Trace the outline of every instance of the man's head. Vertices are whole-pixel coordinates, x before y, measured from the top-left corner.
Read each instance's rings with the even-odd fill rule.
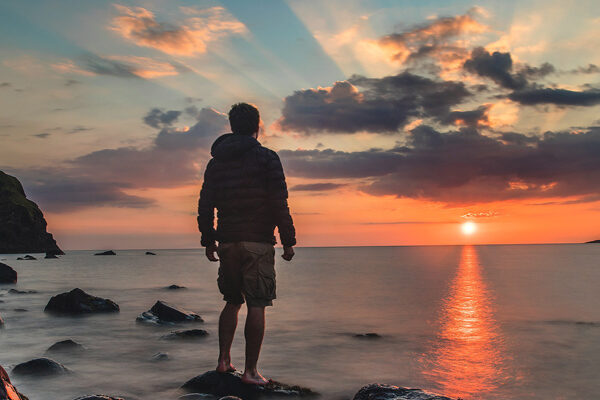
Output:
[[[259,130],[260,118],[259,112],[257,108],[247,103],[235,103],[229,112],[229,119],[231,128],[233,133],[238,134],[251,136],[257,134]]]

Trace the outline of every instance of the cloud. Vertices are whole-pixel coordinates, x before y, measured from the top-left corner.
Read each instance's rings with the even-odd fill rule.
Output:
[[[209,108],[205,108],[199,111],[196,124],[188,129],[180,129],[170,126],[175,121],[159,110],[157,127],[161,127],[150,146],[145,148],[125,147],[98,150],[65,162],[61,165],[43,169],[24,169],[18,170],[4,168],[20,178],[43,207],[53,211],[62,212],[92,206],[107,206],[140,208],[153,206],[154,200],[127,194],[127,190],[134,189],[176,187],[191,184],[198,181],[202,162],[208,154],[208,148],[216,137],[227,130],[228,121],[225,115]]]
[[[469,59],[464,62],[464,68],[468,71],[476,74],[480,76],[489,78],[502,87],[512,89],[519,89],[525,87],[528,82],[523,74],[512,74],[513,62],[510,53],[504,53],[497,51],[490,53],[482,47],[478,47],[473,50]]]
[[[113,18],[110,29],[139,46],[150,47],[171,55],[190,56],[206,52],[208,43],[215,41],[224,36],[232,34],[241,34],[247,31],[246,26],[236,19],[222,7],[216,7],[200,10],[190,7],[181,7],[180,10],[188,16],[181,25],[157,21],[154,13],[147,9],[140,7],[128,7],[121,5],[114,5],[120,15]]]
[[[47,132],[42,132],[44,133],[34,134],[32,136],[43,139],[48,138],[51,134]]]
[[[82,132],[83,132],[95,129],[94,128],[82,126],[77,126],[67,131],[66,133],[70,134]]]
[[[290,190],[297,191],[328,191],[338,189],[347,186],[346,184],[334,183],[310,183],[308,184],[299,184],[294,186],[290,188]]]
[[[377,149],[353,152],[327,150],[284,150],[279,152],[288,175],[315,179],[360,178],[365,182],[359,189],[375,196],[388,195],[441,202],[449,204],[472,204],[522,198],[546,198],[596,195],[600,190],[600,127],[591,127],[576,133],[567,131],[549,132],[535,139],[505,141],[506,137],[492,137],[484,135],[472,128],[462,128],[457,131],[441,132],[422,124],[411,131],[407,146],[385,150]]]
[[[486,126],[491,125],[488,116],[488,112],[491,106],[487,105],[483,105],[474,110],[464,111],[451,111],[439,119],[440,122],[447,125],[458,125],[475,127],[478,126]]]
[[[594,64],[589,63],[588,66],[584,67],[579,67],[575,69],[568,71],[569,72],[575,74],[591,74],[600,73],[600,67]]]
[[[574,91],[565,89],[545,88],[529,88],[511,93],[508,97],[512,100],[524,105],[552,104],[560,106],[592,106],[600,104],[600,90],[596,89],[592,89],[581,91]]]
[[[435,80],[406,72],[381,78],[371,78],[355,75],[345,81],[338,81],[332,87],[300,90],[285,98],[281,117],[277,124],[281,130],[292,130],[305,133],[324,131],[332,133],[353,133],[363,131],[382,133],[394,132],[408,124],[411,117],[432,117],[444,120],[450,112],[450,107],[460,103],[471,95],[462,82]]]
[[[7,87],[9,87],[13,85],[9,82],[1,82],[0,84],[0,88]]]
[[[155,128],[159,128],[169,126],[176,122],[180,115],[182,111],[171,110],[166,112],[159,108],[155,108],[150,110],[147,115],[143,119],[144,123],[150,126]]]

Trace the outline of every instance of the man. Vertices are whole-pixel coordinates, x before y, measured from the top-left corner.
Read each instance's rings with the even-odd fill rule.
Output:
[[[198,225],[202,235],[201,244],[206,247],[206,257],[211,261],[220,261],[217,284],[226,302],[219,319],[219,353],[217,372],[231,372],[236,370],[231,363],[230,350],[237,325],[238,313],[243,303],[247,303],[248,312],[245,327],[246,351],[245,370],[241,380],[246,383],[264,385],[269,382],[256,369],[265,329],[265,306],[272,306],[272,300],[276,298],[274,259],[274,228],[278,227],[280,238],[284,248],[282,257],[289,262],[294,255],[295,232],[287,201],[288,194],[283,169],[279,158],[275,152],[260,145],[257,140],[260,122],[259,112],[254,106],[244,103],[232,105],[229,116],[232,133],[225,134],[216,139],[211,149],[212,158],[207,165],[198,205]],[[218,227],[214,229],[214,208],[218,211]]]

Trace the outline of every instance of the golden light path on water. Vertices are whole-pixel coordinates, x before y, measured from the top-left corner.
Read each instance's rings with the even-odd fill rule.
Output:
[[[472,246],[465,246],[462,250],[459,266],[448,295],[444,301],[440,316],[440,330],[430,350],[421,356],[420,361],[422,372],[444,395],[469,399],[478,399],[498,388],[506,378],[504,367],[505,361],[501,338],[498,331],[490,294],[481,275],[480,265],[476,249]]]

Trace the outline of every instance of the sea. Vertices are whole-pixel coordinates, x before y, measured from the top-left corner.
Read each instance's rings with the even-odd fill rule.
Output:
[[[281,259],[277,248],[277,298],[267,311],[267,328],[258,368],[267,378],[308,387],[320,393],[322,399],[350,399],[363,386],[374,382],[421,389],[459,399],[600,399],[600,244],[298,248],[292,263]],[[17,388],[32,400],[71,400],[86,394],[108,394],[126,399],[177,399],[182,393],[178,388],[190,378],[215,368],[218,353],[218,314],[224,304],[216,284],[218,263],[210,263],[201,250],[161,250],[141,249],[141,250],[117,250],[115,256],[94,256],[95,251],[69,251],[61,258],[17,261],[19,255],[0,255],[0,260],[19,272],[17,285],[0,285],[0,314],[6,323],[0,331],[0,365],[5,366]],[[120,304],[120,313],[70,317],[54,316],[43,311],[50,297],[77,287]],[[136,323],[136,316],[149,309],[158,299],[200,314],[205,322],[193,325],[155,326]],[[45,355],[63,364],[73,373],[60,377],[32,378],[11,374],[14,365]],[[170,341],[160,339],[171,330],[203,328],[210,334],[196,341]],[[48,355],[45,350],[55,342],[71,338],[87,349],[79,354]],[[241,369],[244,363],[243,308],[232,351],[233,364]],[[153,355],[160,352],[168,354],[168,360],[155,361]],[[164,289],[174,283],[186,289]],[[145,255],[145,250],[155,251],[155,256]],[[10,293],[13,288],[26,293]]]

